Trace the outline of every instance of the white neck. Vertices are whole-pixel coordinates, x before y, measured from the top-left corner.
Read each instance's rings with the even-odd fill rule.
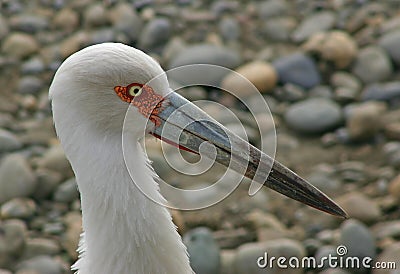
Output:
[[[84,231],[79,248],[80,258],[73,266],[73,270],[78,270],[78,274],[101,273],[137,274],[151,273],[155,274],[160,273],[192,273],[185,248],[167,209],[155,203],[146,197],[135,185],[124,163],[120,136],[111,136],[107,138],[99,138],[97,133],[87,137],[87,128],[84,138],[76,136],[74,149],[65,147],[66,151],[73,151],[67,155],[75,172],[81,196]],[[151,196],[162,198],[158,191],[156,182],[154,181],[152,170],[148,165],[147,160],[139,143],[133,140],[127,152],[135,156],[135,164],[131,170],[134,180],[142,180],[151,186],[146,190],[156,192]],[[80,146],[75,145],[79,138]],[[74,132],[81,132],[79,128]],[[84,140],[89,140],[86,144]]]

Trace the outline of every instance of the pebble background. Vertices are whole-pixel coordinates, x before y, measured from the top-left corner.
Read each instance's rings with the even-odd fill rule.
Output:
[[[174,219],[190,250],[198,273],[250,274],[255,273],[400,273],[400,98],[400,2],[396,0],[375,1],[363,0],[292,0],[244,1],[148,0],[128,1],[104,0],[2,0],[0,6],[0,273],[37,274],[70,273],[69,268],[77,256],[75,251],[81,229],[79,196],[71,169],[55,136],[48,99],[48,88],[55,71],[66,57],[87,45],[109,41],[118,41],[140,48],[158,60],[165,69],[193,63],[211,63],[233,69],[245,76],[258,88],[270,106],[277,129],[277,158],[335,199],[352,217],[348,220],[341,220],[316,211],[265,189],[250,199],[247,194],[247,180],[233,195],[214,207],[193,212],[173,212]],[[348,247],[348,256],[369,256],[378,261],[397,261],[397,270],[371,269],[258,269],[255,260],[267,250],[270,256],[314,256],[318,258],[335,253],[339,243]],[[260,132],[271,132],[272,122],[257,126],[240,103],[219,89],[192,87],[178,91],[191,100],[213,100],[228,106],[242,121],[252,143],[260,145]],[[159,153],[160,142],[148,141],[147,148],[156,170],[163,179],[178,186],[193,187],[188,178],[171,170]],[[202,108],[235,132],[238,123],[211,105],[203,104]],[[207,80],[211,84],[219,83],[227,89],[238,84],[234,75],[211,75]],[[199,177],[194,187],[206,186],[221,171],[216,167]],[[202,75],[184,75],[170,82],[184,82]],[[201,260],[204,252],[215,255],[208,260]],[[242,97],[251,96],[242,88]],[[258,99],[247,98],[250,104]],[[255,115],[264,115],[260,109]]]

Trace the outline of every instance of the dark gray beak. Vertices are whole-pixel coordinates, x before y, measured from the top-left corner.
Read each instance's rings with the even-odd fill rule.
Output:
[[[210,143],[214,146],[214,150],[207,150],[202,149],[202,155],[214,159],[219,163],[231,168],[256,182],[261,184],[291,198],[315,208],[340,217],[347,217],[345,211],[323,193],[296,174],[255,147],[231,132],[212,118],[199,108],[175,92],[171,92],[165,99],[167,105],[157,115],[161,120],[161,124],[155,128],[151,134],[167,142],[178,146],[182,149],[186,150],[199,154],[200,146],[204,141]]]

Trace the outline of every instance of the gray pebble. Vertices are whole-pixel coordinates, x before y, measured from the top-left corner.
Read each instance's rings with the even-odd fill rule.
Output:
[[[395,82],[380,83],[372,84],[367,86],[362,93],[362,96],[361,96],[363,100],[374,100],[385,101],[390,102],[391,101],[400,99],[400,81],[393,81]]]
[[[60,183],[62,179],[62,175],[57,172],[50,170],[42,168],[40,168],[35,171],[37,178],[37,185],[35,193],[33,195],[34,198],[39,200],[42,199],[48,198],[54,191]]]
[[[26,240],[27,230],[25,223],[16,219],[11,220],[6,220],[0,224],[0,231],[3,233],[0,233],[0,267],[5,267],[13,265],[13,258],[19,255],[22,251],[25,245]]]
[[[33,34],[44,30],[48,28],[49,24],[46,18],[46,17],[34,14],[21,14],[11,18],[9,22],[10,24],[10,28],[15,31],[19,31]]]
[[[98,44],[106,42],[117,41],[117,34],[114,29],[110,28],[98,28],[91,33],[91,35],[90,39],[92,44]]]
[[[291,17],[279,17],[277,18],[273,18],[266,21],[262,24],[261,28],[261,32],[265,38],[271,41],[276,42],[288,42],[290,39],[290,35],[296,25],[296,21]]]
[[[393,68],[389,58],[387,54],[381,47],[375,46],[371,46],[361,49],[355,61],[353,68],[353,72],[356,76],[360,78],[362,82],[367,84],[372,83],[378,82],[386,80],[390,77],[393,72]]]
[[[285,0],[279,1],[281,0],[270,0],[266,1],[262,1],[259,5],[257,10],[260,18],[263,19],[267,19],[272,17],[279,16],[283,15],[287,13],[289,9],[288,5]]]
[[[79,198],[79,195],[77,186],[75,178],[72,178],[68,180],[59,185],[54,194],[54,200],[58,202],[69,203]]]
[[[309,182],[319,189],[325,193],[330,194],[336,194],[341,189],[342,185],[335,177],[334,174],[334,170],[325,165],[320,165],[315,168],[307,178]]]
[[[379,45],[384,49],[385,49],[388,54],[394,62],[396,65],[400,65],[400,53],[398,49],[400,48],[400,30],[397,30],[384,34],[379,41]]]
[[[142,30],[143,26],[143,22],[139,16],[132,7],[132,6],[127,3],[118,3],[110,12],[110,19],[112,24],[115,29],[125,34],[128,39],[132,42],[135,42],[138,38]]]
[[[37,57],[34,57],[24,62],[21,67],[21,71],[24,75],[29,74],[37,74],[42,72],[45,70],[45,66],[43,61],[41,58]]]
[[[222,37],[227,41],[234,41],[238,39],[240,35],[240,27],[237,21],[233,18],[229,17],[224,17],[220,22],[218,26],[220,32]]]
[[[163,45],[168,41],[172,32],[172,28],[171,23],[168,19],[164,18],[156,18],[148,23],[143,29],[140,35],[139,40],[139,47],[143,49],[150,50]]]
[[[169,68],[176,68],[180,66],[195,64],[211,64],[220,66],[231,69],[236,68],[241,62],[241,57],[237,52],[225,47],[208,44],[197,44],[184,49],[172,59],[169,65]],[[179,70],[179,74],[175,71],[170,71],[168,74],[169,77],[179,83],[183,84],[206,83],[213,85],[218,84],[228,72],[227,70],[211,70],[208,68],[191,70],[192,69]]]
[[[0,153],[10,151],[17,150],[21,148],[22,147],[22,143],[19,140],[16,135],[15,135],[11,132],[0,128]]]
[[[17,197],[25,197],[31,195],[35,189],[36,185],[36,179],[34,174],[24,157],[18,154],[11,154],[4,157],[0,165],[0,204],[12,198]]]
[[[205,227],[200,227],[190,231],[186,233],[183,239],[188,251],[191,265],[193,270],[198,274],[218,274],[220,267],[220,259],[219,248],[213,237],[211,230]]]
[[[295,53],[297,54],[288,55],[280,58],[274,61],[273,65],[277,70],[280,82],[285,83],[290,83],[295,84],[306,89],[312,88],[317,85],[321,82],[321,77],[319,72],[314,61],[308,56],[302,53]]]
[[[44,87],[44,85],[42,81],[39,77],[33,76],[25,76],[21,78],[18,85],[18,92],[21,94],[36,94],[41,91]]]
[[[42,274],[62,274],[63,270],[62,265],[58,261],[47,255],[40,255],[23,261],[19,263],[16,267],[17,271],[23,271],[21,270],[29,271],[27,270],[34,271],[35,271]]]
[[[362,259],[369,256],[373,260],[376,256],[376,252],[375,241],[367,226],[360,222],[354,219],[350,219],[345,221],[341,226],[340,231],[340,243],[347,248],[347,252],[344,257],[346,258],[351,257],[356,257]]]
[[[303,42],[313,34],[331,29],[334,27],[336,20],[336,16],[334,12],[328,11],[322,11],[313,14],[305,18],[300,24],[297,29],[293,31],[292,38],[295,42]]]
[[[290,106],[286,112],[284,117],[286,122],[288,126],[300,132],[313,134],[314,133],[321,133],[333,129],[339,125],[342,121],[342,113],[340,107],[334,102],[330,100],[322,98],[316,98],[312,99],[308,99],[297,103]]]

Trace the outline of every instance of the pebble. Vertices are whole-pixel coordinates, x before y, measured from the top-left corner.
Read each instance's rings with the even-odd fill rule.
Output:
[[[34,34],[38,32],[43,30],[48,29],[49,25],[48,20],[44,17],[39,15],[29,14],[19,14],[21,15],[17,15],[10,18],[9,23],[11,30],[15,31],[19,31],[27,33]]]
[[[236,250],[231,250],[223,249],[225,250],[221,250],[221,255],[220,253],[221,261],[220,274],[231,274],[235,273],[234,265],[234,261],[236,256]]]
[[[305,99],[306,95],[305,90],[301,87],[294,84],[289,83],[285,83],[282,88],[277,88],[274,90],[274,94],[276,98],[282,101],[292,102],[296,102]]]
[[[79,198],[79,194],[75,178],[72,178],[68,180],[59,185],[54,194],[54,201],[64,203],[69,203]]]
[[[398,242],[391,245],[383,250],[383,252],[376,258],[376,262],[394,262],[396,265],[396,269],[391,269],[388,267],[384,269],[377,269],[377,268],[372,270],[372,274],[398,274],[398,270],[400,263],[400,243]]]
[[[0,214],[1,218],[6,219],[16,218],[25,219],[31,218],[36,212],[37,208],[35,201],[31,199],[27,198],[13,198],[7,202],[2,205],[0,209]]]
[[[302,46],[304,50],[317,53],[326,61],[332,62],[337,68],[341,69],[345,68],[351,64],[353,60],[356,56],[358,51],[357,45],[355,41],[350,35],[345,32],[334,30],[336,31],[317,33],[310,37],[306,43]]]
[[[41,58],[37,57],[32,57],[34,58],[29,59],[22,64],[21,69],[22,74],[26,75],[29,74],[37,74],[41,73],[45,70],[45,66],[43,61]]]
[[[216,274],[220,273],[220,259],[219,248],[213,237],[211,230],[205,227],[199,227],[187,232],[184,236],[183,240],[189,254],[190,262],[193,270],[198,274]]]
[[[290,257],[296,257],[301,259],[305,255],[305,251],[300,243],[294,240],[286,239],[280,239],[278,240],[272,240],[263,242],[251,243],[247,243],[242,245],[238,248],[236,257],[235,262],[236,274],[246,274],[250,273],[254,274],[263,273],[288,273],[288,269],[273,267],[275,268],[270,268],[270,264],[265,268],[258,267],[257,263],[257,259],[262,256],[264,257],[264,253],[267,252],[269,258],[274,257],[278,257],[282,256],[288,259]],[[290,269],[292,274],[303,273],[303,269],[299,268],[297,269]]]
[[[313,99],[308,99],[294,104],[289,107],[286,112],[284,116],[285,122],[293,129],[302,133],[312,134],[325,132],[331,130],[340,125],[342,118],[342,113],[340,107],[334,102],[328,99],[322,98],[315,98]]]
[[[66,250],[69,256],[74,260],[76,260],[78,256],[77,249],[82,231],[82,218],[80,212],[73,211],[66,214],[63,218],[63,222],[65,223],[66,229],[61,238],[61,243],[62,247]]]
[[[227,41],[237,41],[240,35],[240,27],[237,21],[233,18],[227,17],[225,17],[219,22],[218,27],[219,31],[223,39]]]
[[[377,204],[369,198],[362,193],[354,192],[349,192],[337,198],[336,201],[347,213],[349,217],[353,218],[365,223],[372,223],[378,220],[381,215],[381,211]]]
[[[18,197],[26,197],[30,195],[34,192],[36,185],[36,179],[34,174],[31,168],[24,157],[18,154],[9,154],[2,159],[0,166],[0,204],[1,204],[13,198]]]
[[[306,55],[302,53],[295,53],[297,54],[288,55],[280,58],[274,61],[273,64],[278,73],[279,81],[283,83],[290,83],[295,84],[306,89],[309,89],[321,83],[321,77],[315,63],[311,58]]]
[[[356,76],[360,78],[362,82],[366,84],[380,82],[388,79],[393,72],[393,67],[389,58],[387,54],[381,47],[375,46],[371,46],[361,49],[354,63],[352,71]]]
[[[55,255],[59,253],[60,251],[60,247],[56,240],[44,238],[28,238],[25,245],[22,257],[25,259],[29,259],[40,255]]]
[[[334,169],[329,166],[322,164],[317,166],[316,166],[309,176],[307,176],[307,181],[325,193],[329,195],[332,195],[338,193],[342,187],[342,185],[340,181],[336,178],[335,179]]]
[[[99,44],[112,41],[120,42],[124,42],[127,43],[127,41],[124,41],[124,37],[117,37],[115,30],[113,28],[109,28],[107,27],[105,28],[101,28],[97,29],[91,33],[90,38],[90,43],[93,44]]]
[[[264,1],[260,2],[260,3],[257,10],[258,14],[261,19],[267,19],[273,17],[284,15],[286,12],[287,14],[288,6],[286,0],[281,0],[283,1],[277,0],[267,0],[269,1]]]
[[[2,233],[0,235],[0,267],[4,267],[11,266],[13,261],[12,258],[16,257],[20,255],[25,245],[26,241],[27,232],[27,228],[24,222],[19,220],[13,219],[11,220],[6,220],[0,224],[0,229]]]
[[[363,100],[374,100],[392,102],[390,101],[398,100],[400,97],[400,81],[395,81],[391,82],[379,83],[367,85],[363,92],[361,96]]]
[[[85,11],[83,15],[83,20],[85,25],[89,27],[97,27],[106,25],[108,23],[108,19],[105,7],[103,4],[99,3],[98,4],[94,4],[89,6]]]
[[[385,155],[385,158],[387,158],[387,161],[390,166],[396,167],[400,167],[400,142],[389,142],[383,147],[383,151]]]
[[[53,25],[58,29],[64,30],[68,33],[72,32],[74,30],[78,27],[80,22],[79,15],[77,12],[70,8],[64,8],[55,14],[53,21]]]
[[[25,58],[31,55],[39,50],[39,45],[33,36],[23,33],[16,32],[9,35],[3,40],[2,44],[1,51],[7,55],[21,59]]]
[[[400,31],[398,30],[394,30],[396,31],[389,32],[385,34],[381,37],[379,41],[379,45],[385,50],[396,65],[400,65],[400,54],[398,50],[400,46]]]
[[[65,156],[64,152],[61,146],[60,145],[56,145],[47,150],[45,154],[43,156],[38,163],[39,167],[51,170],[63,175],[66,177],[72,177],[73,173],[70,165],[69,162]]]
[[[0,128],[0,153],[17,150],[21,148],[22,146],[22,144],[15,134],[7,130],[3,129]]]
[[[391,195],[397,199],[400,200],[400,175],[399,175],[396,177],[390,182],[389,187],[389,191],[390,195]]]
[[[373,261],[376,256],[376,252],[375,241],[372,234],[368,229],[368,227],[359,221],[353,219],[349,219],[342,223],[340,230],[340,243],[347,248],[347,252],[343,258],[356,257],[362,259],[366,257],[370,257]]]
[[[269,91],[275,87],[277,82],[277,73],[274,67],[269,64],[269,63],[261,61],[253,61],[253,62],[245,64],[239,67],[233,72],[230,73],[223,78],[221,85],[222,89],[223,89],[239,97],[239,98],[246,97],[252,95],[256,92],[251,85],[252,84],[257,88],[259,92],[264,93]]]
[[[21,261],[16,267],[16,269],[18,272],[30,270],[31,271],[36,271],[37,273],[44,274],[61,274],[63,273],[63,269],[62,265],[58,261],[47,255],[41,255],[25,260]]]
[[[6,20],[2,15],[1,13],[0,16],[0,40],[3,40],[7,35],[9,31],[9,28]]]
[[[17,89],[19,94],[36,94],[40,92],[44,87],[44,85],[42,81],[39,77],[33,76],[25,76],[21,78],[18,84],[18,88]]]
[[[111,23],[116,30],[120,31],[126,35],[131,42],[135,42],[138,38],[142,30],[143,26],[143,22],[139,16],[132,7],[132,6],[127,3],[121,3],[123,2],[117,4],[109,11],[109,15]]]
[[[356,77],[349,73],[344,71],[338,71],[333,74],[330,80],[331,85],[332,85],[337,88],[340,87],[344,87],[355,90],[356,92],[360,92],[361,90],[361,83]]]
[[[291,17],[277,17],[265,21],[262,26],[261,28],[261,32],[264,37],[268,40],[274,42],[286,42],[290,40],[290,35],[293,30],[296,26],[296,21]]]
[[[349,106],[349,115],[346,115],[346,126],[351,139],[354,140],[366,140],[371,138],[375,136],[382,128],[382,116],[386,110],[386,105],[381,102],[377,102],[372,101],[368,102]]]
[[[139,47],[146,50],[150,51],[155,48],[164,45],[169,39],[172,32],[172,27],[171,23],[168,19],[164,18],[156,18],[145,25],[140,35],[138,42]]]
[[[400,221],[396,220],[391,221],[381,222],[376,224],[371,227],[371,231],[377,240],[381,240],[387,238],[391,238],[395,239],[399,237],[400,237]]]
[[[293,41],[298,42],[302,42],[309,38],[312,35],[316,33],[325,31],[333,28],[336,21],[336,17],[334,13],[330,11],[322,11],[313,14],[309,16],[304,19],[293,33],[292,36]]]
[[[241,61],[240,55],[235,51],[223,46],[219,46],[208,44],[198,44],[196,45],[188,46],[175,56],[171,61],[169,65],[170,69],[193,64],[210,64],[225,67],[223,68],[233,69],[240,65]],[[223,77],[227,74],[227,70],[216,69],[212,71],[207,67],[206,69],[184,70],[185,71],[179,70],[179,73],[169,73],[169,77],[179,83],[191,85],[195,83],[206,83],[212,85],[219,84]]]

